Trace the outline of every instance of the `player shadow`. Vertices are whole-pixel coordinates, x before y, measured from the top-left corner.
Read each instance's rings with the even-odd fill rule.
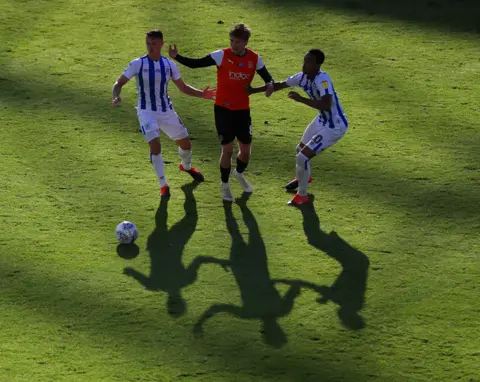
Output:
[[[244,319],[260,320],[262,337],[265,343],[278,349],[287,343],[287,337],[277,320],[287,315],[292,311],[295,299],[300,293],[301,285],[291,285],[283,297],[276,288],[269,274],[266,249],[256,219],[247,205],[250,194],[244,193],[237,203],[241,210],[244,222],[248,229],[248,243],[241,235],[238,224],[232,212],[232,203],[224,202],[225,219],[227,228],[232,240],[230,255],[228,264],[235,278],[241,294],[242,306],[223,303],[213,304],[208,308],[194,326],[194,333],[197,337],[203,334],[203,328],[206,321],[219,313],[227,313],[236,317]]]
[[[330,300],[339,306],[337,314],[344,327],[354,330],[365,328],[365,322],[360,313],[364,305],[370,261],[366,255],[349,244],[335,232],[327,233],[320,228],[320,221],[313,204],[314,196],[310,194],[311,202],[299,207],[303,217],[303,228],[309,244],[315,248],[324,252],[330,257],[339,262],[342,267],[342,271],[331,286],[320,286],[300,280],[273,280],[287,285],[310,289],[320,294],[317,300],[320,304],[327,304]]]
[[[215,263],[226,267],[224,261],[208,256],[197,256],[186,268],[182,260],[183,250],[196,229],[198,218],[197,206],[193,192],[199,183],[193,182],[181,187],[185,195],[184,210],[186,215],[169,229],[167,224],[168,216],[168,199],[163,197],[155,216],[155,228],[147,240],[147,250],[150,256],[150,275],[147,276],[130,267],[124,268],[124,274],[134,278],[149,291],[164,291],[167,295],[167,311],[173,317],[180,317],[187,311],[187,304],[181,293],[183,288],[192,284],[196,281],[201,264]]]

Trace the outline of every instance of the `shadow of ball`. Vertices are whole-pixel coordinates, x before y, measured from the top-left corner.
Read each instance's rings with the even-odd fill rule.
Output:
[[[119,244],[117,247],[117,253],[121,258],[129,260],[129,259],[133,259],[137,257],[140,251],[138,246],[135,244]]]

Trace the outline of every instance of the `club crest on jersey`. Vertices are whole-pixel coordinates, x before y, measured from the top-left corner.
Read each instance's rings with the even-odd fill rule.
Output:
[[[248,63],[248,68],[251,68],[249,69],[253,68],[253,63],[254,62],[250,61]]]
[[[328,87],[328,81],[322,81],[322,87],[325,89],[329,88]]]

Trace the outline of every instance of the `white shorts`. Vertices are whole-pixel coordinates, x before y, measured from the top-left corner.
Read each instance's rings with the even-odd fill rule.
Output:
[[[343,124],[336,124],[332,129],[327,125],[324,126],[320,121],[318,115],[309,125],[306,129],[301,139],[301,142],[312,150],[317,155],[340,140],[347,131],[347,126]]]
[[[173,108],[164,112],[156,112],[148,110],[138,110],[138,118],[142,133],[144,136],[147,142],[159,137],[161,131],[165,133],[169,138],[176,141],[188,137],[188,131]]]

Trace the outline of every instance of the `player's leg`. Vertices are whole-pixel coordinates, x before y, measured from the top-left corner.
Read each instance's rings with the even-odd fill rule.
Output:
[[[168,184],[165,175],[164,164],[163,157],[161,151],[161,145],[159,137],[156,137],[149,141],[150,153],[150,158],[152,166],[154,169],[160,184],[160,193],[162,197],[169,198],[170,196],[170,192]]]
[[[231,110],[216,105],[214,106],[215,124],[220,141],[222,150],[220,156],[220,165],[221,187],[223,199],[227,201],[235,201],[230,189],[229,180],[231,169],[231,164],[233,153],[233,141],[235,137],[233,133],[233,128],[232,123],[233,119]]]
[[[195,181],[200,182],[204,180],[203,176],[196,168],[192,167],[192,149],[188,131],[176,112],[173,109],[161,114],[159,122],[159,127],[170,139],[174,140],[178,147],[178,151],[181,161],[179,165],[179,169],[190,174]]]
[[[297,156],[300,152],[318,131],[320,127],[320,124],[318,120],[318,116],[313,119],[313,120],[307,127],[304,132],[301,139],[300,143],[296,146],[296,154]],[[296,177],[286,185],[285,188],[288,191],[295,191],[298,187],[298,181]],[[310,183],[312,181],[311,177],[309,172],[308,179]]]
[[[178,147],[178,151],[181,158],[181,162],[179,165],[179,169],[191,175],[192,178],[197,182],[204,182],[204,177],[199,170],[192,166],[192,157],[191,142],[188,137],[175,141]]]
[[[238,139],[239,153],[237,159],[236,167],[233,172],[234,177],[239,183],[243,189],[247,193],[252,193],[253,189],[252,185],[246,179],[243,172],[246,168],[248,164],[249,156],[250,156],[251,144],[247,144],[242,142]]]
[[[231,191],[229,182],[229,178],[231,170],[231,164],[233,153],[233,142],[225,143],[225,137],[222,141],[222,151],[220,157],[220,164],[221,182],[222,198],[227,201],[235,201],[235,200]]]
[[[297,206],[302,204],[308,202],[308,197],[307,193],[308,183],[310,171],[310,161],[316,154],[314,150],[307,146],[306,146],[296,155],[296,178],[298,182],[298,189],[296,194],[292,200],[287,203],[291,205]]]
[[[253,188],[244,176],[244,172],[248,165],[250,159],[252,136],[253,135],[250,110],[240,110],[235,112],[234,128],[238,143],[239,149],[238,155],[236,161],[236,168],[234,169],[233,174],[242,187],[244,192],[251,193],[253,192]]]
[[[299,205],[308,201],[307,191],[310,173],[310,160],[314,157],[322,152],[329,147],[333,145],[342,137],[346,130],[340,126],[340,127],[331,128],[319,124],[315,125],[310,126],[311,130],[302,137],[302,141],[311,138],[309,140],[297,155],[296,172],[298,183],[298,190],[296,196],[288,203],[292,205]],[[312,137],[311,132],[315,133]]]
[[[162,197],[169,197],[170,194],[168,184],[165,175],[163,158],[161,152],[161,145],[159,137],[160,132],[155,115],[151,112],[143,110],[138,113],[138,118],[141,129],[141,131],[149,145],[150,151],[150,160],[153,168],[157,176],[160,186],[160,192]]]
[[[298,182],[297,178],[294,178],[293,180],[288,183],[285,187],[286,191],[292,192],[293,191],[297,190],[298,186]],[[296,150],[296,156],[305,146],[305,144],[301,142],[297,145]],[[308,183],[311,183],[312,181],[311,170],[309,173]],[[309,166],[309,171],[310,169],[310,167]]]

